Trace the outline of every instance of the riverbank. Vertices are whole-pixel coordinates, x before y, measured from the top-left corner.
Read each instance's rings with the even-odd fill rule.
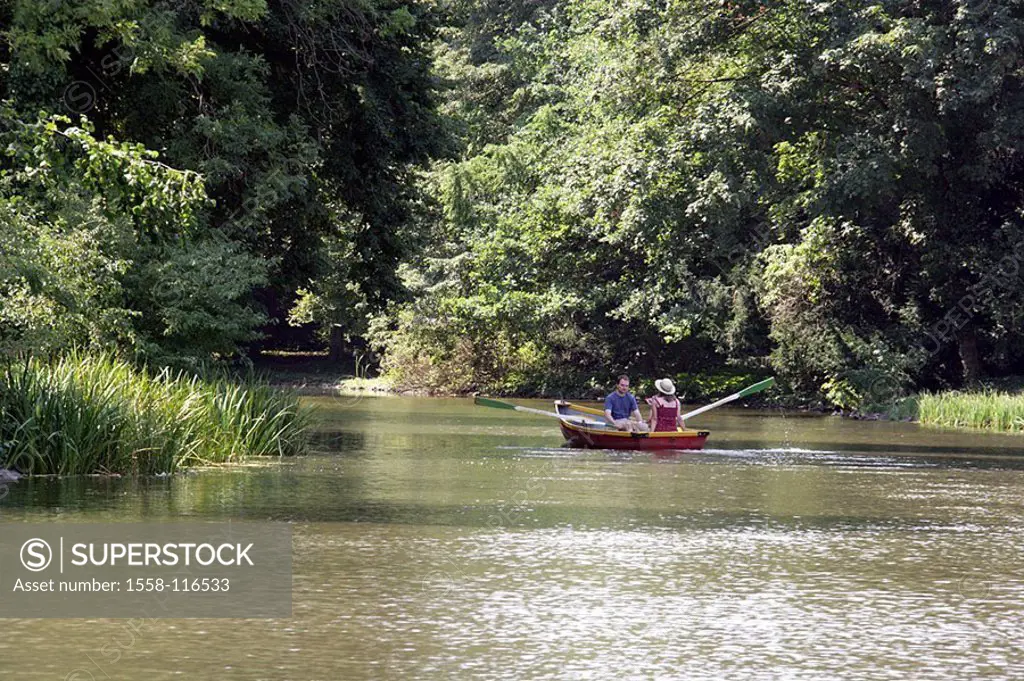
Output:
[[[350,360],[332,361],[326,353],[308,352],[275,352],[264,354],[254,361],[255,371],[273,385],[296,390],[303,394],[368,393],[432,397],[465,397],[484,393],[473,387],[462,390],[449,390],[394,384],[385,377],[372,375]],[[711,401],[740,390],[770,376],[767,372],[722,370],[708,373],[680,373],[671,376],[682,399],[689,403]],[[574,391],[486,392],[491,396],[503,398],[600,400],[614,388],[615,374],[609,374],[607,385],[582,385]],[[777,388],[767,394],[756,394],[744,401],[747,406],[803,408],[811,407],[806,398],[786,393]],[[632,382],[632,391],[638,395],[654,395],[654,381],[661,376],[650,377],[636,376]],[[816,407],[824,412],[827,408],[823,404]]]
[[[788,411],[840,416],[852,420],[917,422],[922,424],[961,429],[976,429],[1000,432],[1024,432],[1024,384],[1006,379],[999,389],[988,387],[972,392],[950,391],[936,394],[926,393],[903,398],[881,410],[877,405],[869,410],[835,409],[818,397],[790,393],[777,386],[768,392],[751,396],[733,406],[753,408],[781,408]],[[445,391],[393,385],[385,377],[360,375],[354,362],[333,362],[323,353],[274,353],[263,357],[256,363],[257,369],[274,385],[295,390],[304,395],[353,394],[395,395],[429,397],[466,397],[474,395],[475,391]],[[767,376],[764,372],[726,370],[706,374],[683,373],[672,376],[679,394],[687,404],[708,403],[753,384]],[[517,394],[497,393],[490,396],[517,399],[552,399],[567,398],[586,401],[600,401],[611,387],[584,386],[571,394]],[[635,377],[632,386],[635,395],[653,394],[653,378]]]
[[[395,390],[384,378],[371,376],[359,363],[350,359],[332,360],[326,352],[297,352],[276,351],[264,353],[253,360],[253,373],[274,387],[308,396],[371,392],[381,394],[405,394],[416,395],[422,393]]]
[[[297,454],[305,449],[312,421],[312,410],[299,404],[298,396],[251,377],[234,378],[223,375],[205,378],[166,369],[152,374],[108,355],[73,354],[51,361],[36,358],[7,365],[0,374],[0,467],[24,474],[80,475],[93,473],[154,475],[192,466],[237,462],[253,456]]]
[[[841,411],[836,414],[856,420],[883,420],[913,422],[928,426],[959,430],[972,430],[1005,433],[1024,433],[1024,391],[997,390],[989,386],[969,391],[946,391],[938,393],[922,393],[905,397],[890,405],[886,410],[878,412]]]

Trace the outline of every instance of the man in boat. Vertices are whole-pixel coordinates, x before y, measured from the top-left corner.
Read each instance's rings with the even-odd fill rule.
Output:
[[[676,431],[680,427],[685,428],[680,411],[680,403],[675,394],[676,390],[672,381],[666,377],[655,381],[655,388],[659,393],[647,400],[651,410],[648,424],[651,431],[656,432]]]
[[[616,389],[606,397],[604,414],[606,419],[619,430],[631,432],[648,432],[648,426],[643,420],[636,400],[629,390],[630,381],[628,375],[621,375],[618,379]]]

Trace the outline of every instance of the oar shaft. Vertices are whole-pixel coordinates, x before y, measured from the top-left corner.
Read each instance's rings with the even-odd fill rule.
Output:
[[[515,410],[522,412],[555,417],[565,421],[583,425],[604,427],[605,423],[592,420],[584,417],[572,415],[565,415],[557,413],[515,405]]]
[[[764,390],[772,386],[775,381],[774,377],[770,377],[744,389],[734,394],[730,395],[715,402],[682,415],[683,421],[733,401]]]
[[[682,415],[684,421],[688,419],[728,403],[737,399],[741,396],[737,393],[721,399],[715,402]]]
[[[552,416],[562,418],[562,415],[554,412],[517,405],[514,405],[514,409],[520,412],[536,414],[541,415]]]
[[[554,412],[531,408],[497,400],[476,397],[473,402],[477,405],[503,409],[515,410],[520,412],[553,417],[576,424],[585,425],[595,427],[605,427],[605,422],[596,421],[579,416],[571,415],[565,415]]]

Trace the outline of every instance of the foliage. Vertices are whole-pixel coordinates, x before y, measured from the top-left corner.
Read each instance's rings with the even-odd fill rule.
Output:
[[[165,243],[147,250],[140,259],[144,264],[134,270],[126,285],[142,314],[137,325],[140,331],[140,350],[145,357],[168,362],[185,357],[201,358],[231,355],[242,345],[259,337],[255,329],[266,320],[265,315],[254,308],[249,297],[253,288],[266,283],[269,263],[253,255],[219,232],[211,230],[208,234],[194,240]]]
[[[297,398],[255,381],[236,382],[223,377],[212,380],[166,369],[151,375],[107,354],[72,354],[52,363],[38,358],[8,363],[0,375],[0,467],[36,474],[128,473],[146,475],[170,472],[184,466],[237,461],[251,455],[288,455],[300,452],[306,446],[311,414],[299,405]]]
[[[155,163],[134,164],[110,199],[109,210],[132,209],[125,217],[167,240],[139,247],[130,257],[134,271],[106,288],[121,286],[133,312],[141,313],[140,344],[149,352],[197,357],[234,351],[256,339],[265,319],[257,309],[263,304],[274,321],[283,322],[299,288],[318,297],[314,321],[359,333],[367,315],[402,293],[394,268],[414,243],[408,231],[418,200],[410,175],[414,166],[445,146],[435,121],[427,44],[438,18],[431,2],[388,0],[285,0],[225,0],[184,3],[90,0],[76,3],[0,2],[0,96],[15,103],[3,115],[7,121],[34,121],[38,111],[84,114],[90,126],[60,129],[63,139],[88,134],[96,173],[79,178],[89,199],[90,182],[111,180],[117,162],[132,155],[152,161],[142,148],[159,150],[164,161],[198,181],[211,201],[185,215],[150,215],[176,187],[149,183],[161,172],[173,183],[171,170]],[[56,172],[47,191],[77,190],[66,173]],[[146,288],[165,275],[175,279],[165,287]],[[72,218],[67,229],[74,229],[88,218]],[[50,218],[53,208],[40,206],[40,215]]]
[[[1014,122],[1024,104],[1012,57],[1024,31],[1024,18],[1014,2],[989,2],[907,7],[900,5],[847,5],[818,30],[808,52],[816,61],[809,78],[803,65],[782,60],[772,79],[792,84],[786,121],[791,133],[775,144],[778,190],[771,198],[776,229],[796,237],[765,250],[762,300],[772,324],[778,363],[793,372],[835,384],[846,370],[865,368],[866,358],[851,353],[842,336],[856,336],[862,343],[874,338],[902,357],[892,383],[934,372],[955,379],[960,370],[950,363],[950,350],[959,349],[965,379],[974,380],[983,367],[976,348],[989,349],[992,365],[998,361],[995,351],[1020,318],[1022,300],[1015,287],[1001,284],[991,273],[1019,269],[1015,248],[1024,238],[1018,217],[1020,158],[1015,146],[1019,129]]]
[[[1019,47],[1024,36],[1024,9],[1012,0],[952,3],[658,2],[495,3],[484,0],[459,4],[463,25],[446,34],[435,59],[450,84],[443,110],[455,119],[463,146],[458,159],[435,164],[426,184],[441,205],[430,243],[409,273],[416,301],[394,307],[388,321],[377,324],[386,367],[399,383],[431,382],[487,390],[537,390],[547,377],[586,379],[621,369],[646,376],[764,360],[798,393],[818,393],[843,408],[887,404],[915,386],[970,381],[983,371],[1012,371],[1020,361],[1023,290],[1017,283],[1024,240],[1020,219],[1022,158]],[[531,358],[527,376],[517,372],[520,348]],[[561,352],[563,336],[575,351]]]
[[[745,371],[725,368],[714,372],[696,372],[680,373],[670,377],[676,388],[676,393],[683,402],[709,402],[733,394],[768,377],[762,372]],[[647,381],[635,382],[637,394],[653,395],[655,391],[653,380]],[[746,398],[743,404],[749,406],[754,401],[762,399],[764,395],[757,397]]]
[[[202,178],[194,173],[173,169],[156,160],[156,154],[137,144],[98,140],[86,120],[79,127],[63,116],[44,116],[32,123],[19,122],[9,106],[0,111],[0,144],[6,149],[0,163],[0,228],[4,246],[0,248],[0,353],[11,355],[26,352],[49,353],[71,345],[116,349],[150,358],[192,356],[236,351],[238,343],[250,340],[262,318],[245,300],[252,287],[265,280],[266,265],[245,253],[240,244],[211,229],[201,233],[200,215],[206,202]]]
[[[970,384],[985,375],[1024,371],[1023,221],[1024,99],[1019,54],[1024,38],[1024,7],[1016,0],[934,3],[675,0],[661,1],[450,0],[443,5],[395,0],[233,0],[177,4],[88,0],[77,4],[0,1],[0,95],[14,102],[2,114],[7,153],[0,171],[0,208],[6,245],[0,251],[0,351],[78,343],[130,349],[154,360],[232,354],[255,342],[264,319],[314,325],[336,345],[366,335],[397,387],[558,394],[594,390],[620,371],[646,376],[706,373],[737,365],[777,374],[794,391],[846,408],[884,407],[915,389]],[[87,114],[88,125],[36,114],[60,107]]]
[[[403,383],[402,369],[425,357],[423,366],[437,369],[447,362],[462,372],[461,384],[502,391],[543,391],[545,385],[584,387],[605,382],[606,374],[620,369],[650,375],[720,361],[719,346],[745,353],[768,345],[756,321],[738,329],[731,317],[750,317],[754,300],[741,285],[713,280],[708,274],[715,266],[706,249],[716,241],[702,226],[709,218],[694,213],[694,201],[707,201],[690,167],[701,163],[694,132],[686,129],[694,107],[639,91],[634,83],[652,75],[648,48],[663,40],[684,43],[687,36],[674,36],[684,17],[665,14],[671,21],[656,29],[645,9],[592,2],[527,10],[527,2],[499,10],[486,2],[476,5],[478,25],[453,38],[438,60],[454,81],[477,69],[482,83],[497,68],[505,75],[494,86],[502,91],[448,104],[450,111],[464,118],[466,146],[462,161],[438,164],[428,181],[443,208],[433,244],[410,277],[416,301],[394,315],[383,347],[399,361],[384,360],[399,384]],[[494,127],[477,128],[490,119],[511,121],[489,146],[480,142]],[[496,30],[490,51],[466,44]],[[509,27],[504,20],[508,15],[528,16],[527,24]],[[507,110],[478,111],[498,101]]]
[[[66,205],[62,215],[50,220],[35,220],[8,197],[0,200],[0,273],[0,355],[32,350],[48,352],[73,342],[98,346],[125,345],[131,342],[132,312],[123,307],[123,292],[119,280],[130,265],[108,246],[117,242],[117,231],[111,223],[101,220],[94,209],[73,197]],[[73,215],[71,225],[65,215]]]

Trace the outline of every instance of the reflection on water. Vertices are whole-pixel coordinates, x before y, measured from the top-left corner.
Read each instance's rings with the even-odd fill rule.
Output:
[[[1024,573],[1024,462],[1018,437],[930,430],[903,423],[869,423],[735,411],[710,413],[691,424],[712,430],[709,449],[698,453],[659,454],[565,449],[554,425],[544,419],[472,407],[466,400],[379,398],[341,404],[316,398],[330,416],[313,456],[269,464],[142,480],[91,478],[21,480],[0,503],[3,520],[270,519],[294,523],[294,616],[286,620],[156,620],[129,636],[120,620],[7,620],[0,644],[0,677],[16,679],[385,679],[389,678],[600,679],[637,678],[734,679],[925,679],[1024,678]]]

